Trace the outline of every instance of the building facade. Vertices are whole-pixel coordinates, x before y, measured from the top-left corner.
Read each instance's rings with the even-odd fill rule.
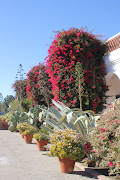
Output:
[[[108,39],[106,43],[108,48],[108,55],[106,55],[104,59],[106,67],[107,74],[106,77],[106,82],[109,87],[109,92],[108,90],[107,95],[111,96],[110,98],[109,96],[107,103],[110,104],[116,99],[120,97],[120,33],[117,34],[109,39]]]

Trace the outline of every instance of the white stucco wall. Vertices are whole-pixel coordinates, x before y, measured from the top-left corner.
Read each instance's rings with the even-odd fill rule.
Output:
[[[106,77],[106,82],[109,87],[109,92],[108,90],[107,95],[111,96],[113,97],[109,97],[107,103],[111,104],[116,98],[116,95],[120,95],[120,48],[119,48],[116,50],[111,52],[106,56],[104,58],[105,63],[106,67],[107,76]]]
[[[120,80],[120,48],[118,48],[118,49],[109,53],[108,54],[108,55],[104,57],[104,59],[106,67],[107,73],[110,73],[111,72],[117,75],[119,78]]]

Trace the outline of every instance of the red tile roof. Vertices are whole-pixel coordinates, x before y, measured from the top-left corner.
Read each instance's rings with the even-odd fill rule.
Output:
[[[120,33],[118,33],[118,34],[107,40],[106,44],[108,48],[108,52],[111,52],[119,48],[120,48]]]

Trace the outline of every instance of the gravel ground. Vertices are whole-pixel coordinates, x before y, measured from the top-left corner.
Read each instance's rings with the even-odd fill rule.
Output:
[[[19,133],[15,132],[11,132],[7,130],[0,130],[0,180],[93,180],[91,179],[96,180],[92,176],[84,171],[81,170],[76,167],[75,166],[74,171],[72,174],[68,174],[62,173],[60,171],[59,162],[57,157],[51,157],[47,155],[43,155],[43,152],[37,150],[37,146],[35,142],[31,144],[25,144],[24,139],[22,139]]]

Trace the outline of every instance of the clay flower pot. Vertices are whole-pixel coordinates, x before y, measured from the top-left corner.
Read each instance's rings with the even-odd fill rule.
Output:
[[[26,143],[32,143],[33,134],[28,134],[24,135],[25,144]]]
[[[24,138],[23,132],[25,131],[20,131],[21,137]]]
[[[43,148],[45,147],[43,146],[48,144],[48,140],[36,140],[38,149],[40,151],[46,151],[46,148]]]
[[[59,156],[60,168],[62,173],[72,173],[74,169],[75,161],[76,160],[71,160],[70,158],[64,157],[62,160]]]

